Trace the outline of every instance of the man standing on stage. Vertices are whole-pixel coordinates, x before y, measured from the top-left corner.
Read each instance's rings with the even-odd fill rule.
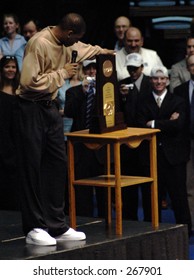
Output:
[[[64,195],[66,172],[66,159],[64,138],[63,131],[63,122],[56,105],[55,99],[59,88],[64,84],[65,81],[77,73],[78,63],[70,63],[72,51],[76,50],[78,54],[76,60],[78,62],[82,61],[86,59],[90,59],[99,54],[113,54],[115,51],[100,48],[99,46],[93,46],[85,44],[79,41],[85,33],[85,23],[83,19],[80,15],[74,13],[70,13],[63,17],[57,26],[48,27],[37,33],[29,40],[26,47],[21,76],[20,85],[17,91],[18,99],[18,109],[16,113],[16,131],[17,139],[16,144],[18,155],[18,168],[21,198],[21,208],[24,234],[26,235],[26,243],[36,245],[56,245],[56,240],[82,240],[86,238],[85,233],[76,231],[66,225],[64,210]]]

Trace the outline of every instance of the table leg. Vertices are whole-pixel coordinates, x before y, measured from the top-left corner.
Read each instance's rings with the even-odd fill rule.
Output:
[[[67,140],[68,161],[68,181],[69,199],[69,210],[70,226],[75,229],[76,227],[76,216],[75,192],[75,188],[73,183],[75,179],[74,166],[74,151],[73,142],[69,140]]]
[[[107,222],[108,226],[111,225],[112,204],[111,197],[111,186],[108,186],[107,189],[107,194],[108,206],[107,204],[108,209],[107,218]],[[111,155],[110,148],[110,144],[107,144],[107,175],[109,176],[111,173],[111,166],[110,161]]]
[[[150,175],[152,179],[153,177],[153,181],[151,184],[151,194],[152,220],[152,225],[154,229],[157,229],[159,227],[158,214],[158,193],[157,174],[157,154],[156,139],[156,135],[152,135],[150,142]]]
[[[120,143],[114,143],[114,154],[115,168],[114,173],[115,171],[115,202],[116,220],[116,234],[118,235],[122,235],[122,199],[121,194],[122,196],[121,189],[121,175],[120,156]]]

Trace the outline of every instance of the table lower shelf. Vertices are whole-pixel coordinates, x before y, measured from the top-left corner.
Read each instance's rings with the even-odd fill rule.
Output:
[[[81,179],[73,181],[73,184],[76,185],[94,186],[105,187],[109,186],[111,187],[115,187],[116,183],[115,179],[115,175],[101,175],[99,176],[85,179]],[[121,178],[121,187],[125,187],[135,185],[149,182],[153,182],[153,178],[149,177],[130,176],[121,175],[120,180]]]

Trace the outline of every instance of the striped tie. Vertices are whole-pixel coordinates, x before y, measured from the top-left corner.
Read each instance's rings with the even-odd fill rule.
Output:
[[[88,91],[87,94],[86,109],[86,128],[89,128],[90,126],[91,114],[92,116],[91,112],[92,113],[93,104],[95,93],[95,88],[92,86],[90,86]]]

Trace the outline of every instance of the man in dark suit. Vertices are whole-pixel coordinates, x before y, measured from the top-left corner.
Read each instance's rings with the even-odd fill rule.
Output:
[[[139,96],[145,92],[149,91],[149,90],[151,86],[149,77],[144,74],[143,73],[144,66],[143,65],[143,59],[141,55],[137,53],[132,53],[126,56],[125,67],[126,67],[129,74],[129,76],[119,82],[120,100],[120,104],[122,112],[123,110],[125,121],[128,126],[132,126],[135,127],[136,125],[136,119],[137,103]]]
[[[185,103],[184,99],[170,93],[167,88],[169,81],[167,68],[163,66],[155,66],[151,72],[151,78],[152,90],[145,96],[142,95],[141,102],[139,102],[138,115],[138,122],[140,127],[158,128],[160,131],[157,135],[157,151],[158,173],[159,210],[161,210],[161,198],[164,185],[167,190],[171,200],[176,222],[180,224],[187,224],[189,235],[191,232],[191,219],[187,197],[186,182],[186,167],[189,157],[189,149],[186,133],[185,135],[186,114]],[[143,150],[142,155],[142,161],[147,167],[148,158],[146,154],[146,150]],[[161,212],[159,212],[160,216],[161,218]]]
[[[122,80],[119,83],[120,108],[124,115],[124,120],[128,127],[137,127],[137,106],[139,97],[143,94],[149,91],[151,86],[149,77],[143,74],[143,60],[142,56],[138,53],[131,53],[126,56],[125,66],[130,76]],[[123,175],[133,175],[140,176],[141,172],[138,158],[139,148],[133,149],[130,148],[125,145],[121,145],[121,170]],[[127,219],[134,220],[138,220],[138,187],[131,187],[123,188],[122,192],[123,212],[123,217]],[[147,196],[145,192],[146,186],[142,189],[142,195],[144,214],[144,221],[151,221],[151,214],[150,207],[147,206],[147,202],[150,206],[150,196]]]
[[[184,98],[186,103],[186,127],[185,127],[188,138],[189,144],[191,149],[190,150],[190,159],[187,165],[187,191],[190,210],[192,222],[192,226],[193,226],[192,230],[194,230],[194,122],[193,124],[191,109],[194,113],[194,107],[191,106],[194,92],[194,55],[190,55],[186,60],[187,68],[190,74],[190,80],[180,85],[174,89],[174,94],[178,95]]]
[[[75,131],[87,129],[87,99],[90,94],[90,89],[95,90],[96,64],[96,60],[87,60],[83,62],[83,70],[85,77],[83,81],[80,85],[69,88],[66,92],[66,100],[65,104],[64,113],[67,117],[73,118],[73,122],[71,131]],[[105,158],[103,158],[103,147],[97,151],[88,149],[84,144],[80,143],[76,143],[74,147],[75,147],[75,175],[76,179],[80,179],[92,177],[100,175],[104,173],[104,162]],[[95,188],[95,190],[92,186],[86,187],[88,186],[76,186],[76,211],[77,215],[84,216],[90,216],[90,217],[94,215],[94,199],[97,198],[98,217],[104,217],[105,208],[104,195],[104,188]],[[93,98],[92,106],[94,106],[94,100]]]

